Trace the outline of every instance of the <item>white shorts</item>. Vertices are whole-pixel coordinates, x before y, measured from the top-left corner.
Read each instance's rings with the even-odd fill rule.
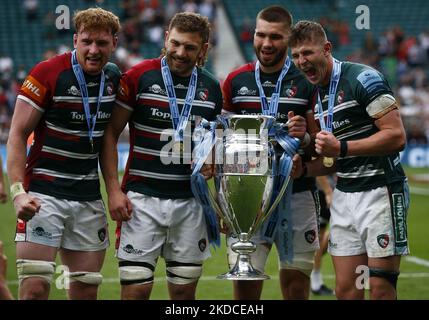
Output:
[[[210,257],[210,253],[205,219],[202,208],[194,198],[182,199],[163,199],[129,191],[127,195],[133,206],[131,220],[122,222],[121,226],[117,233],[116,255],[119,259],[129,261],[146,262],[155,266],[157,260],[160,255],[167,261],[174,261],[186,263],[199,263]]]
[[[308,253],[312,256],[319,247],[318,228],[318,205],[311,191],[305,191],[292,194],[291,201],[293,239],[293,252],[298,256]],[[234,265],[237,257],[237,254],[230,249],[230,245],[238,240],[236,239],[238,238],[228,237],[227,241],[228,251],[228,263]],[[285,232],[279,226],[276,231],[275,242],[278,251],[282,247],[287,247],[287,245],[280,246],[282,241],[287,241],[284,236]],[[255,259],[261,259],[261,256],[266,256],[263,254],[264,248],[261,253],[258,249],[255,253],[251,255],[252,263],[259,267],[259,271],[261,265],[265,266],[265,261],[262,263],[258,261],[253,262]],[[252,237],[251,241],[255,243],[258,246],[265,244],[265,246],[271,246],[262,238],[259,232]],[[286,262],[286,259],[280,259],[280,266],[295,265],[293,258],[292,263]],[[307,261],[308,256],[309,255],[305,255]]]
[[[361,192],[346,193],[335,189],[333,195],[331,211],[330,228],[330,235],[328,249],[329,253],[334,256],[349,256],[367,253],[368,257],[375,258],[409,254],[407,235],[407,227],[406,222],[409,199],[408,184],[401,182],[388,187],[382,187],[367,191]]]
[[[99,251],[105,249],[109,246],[108,231],[108,226],[105,207],[102,200],[90,201],[75,201],[60,199],[47,195],[34,192],[29,192],[29,194],[41,200],[41,208],[29,222],[18,221],[15,242],[28,242],[40,244],[58,248],[62,248],[79,251]]]

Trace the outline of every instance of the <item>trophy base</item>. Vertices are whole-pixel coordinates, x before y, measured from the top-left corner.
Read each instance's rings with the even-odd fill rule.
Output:
[[[270,277],[255,269],[253,267],[250,261],[250,254],[239,254],[235,266],[228,272],[221,275],[217,276],[217,279],[224,280],[265,280],[270,279]]]

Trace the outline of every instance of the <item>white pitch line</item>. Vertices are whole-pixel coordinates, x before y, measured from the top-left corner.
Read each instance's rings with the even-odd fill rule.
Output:
[[[405,259],[406,261],[417,264],[422,266],[429,267],[429,260],[426,260],[418,257],[412,256],[406,256]]]
[[[429,195],[429,188],[415,187],[410,187],[410,191],[412,194],[425,195]]]

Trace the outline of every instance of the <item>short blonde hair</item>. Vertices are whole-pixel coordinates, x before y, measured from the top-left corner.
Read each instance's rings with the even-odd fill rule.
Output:
[[[82,27],[82,30],[109,30],[114,37],[117,34],[121,28],[119,19],[116,15],[109,11],[105,10],[101,8],[90,8],[85,10],[75,11],[73,19],[76,33],[80,32]]]

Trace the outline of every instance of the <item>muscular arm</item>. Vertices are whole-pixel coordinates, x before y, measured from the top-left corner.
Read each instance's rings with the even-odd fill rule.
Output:
[[[401,151],[404,149],[406,142],[406,135],[400,115],[399,110],[395,108],[375,121],[375,124],[380,131],[366,138],[352,141],[348,141],[348,156],[386,155]]]
[[[9,180],[11,185],[18,182],[22,183],[24,180],[26,160],[26,146],[28,137],[30,134],[36,127],[42,117],[42,113],[23,100],[18,99],[15,108],[8,140],[7,145],[7,150],[8,154],[7,161],[7,165]],[[14,207],[18,218],[24,220],[29,220],[40,210],[40,200],[26,193],[23,193],[16,196],[13,200]]]
[[[347,143],[348,149],[347,156],[361,156],[384,155],[390,154],[401,151],[405,147],[406,141],[405,131],[400,116],[399,111],[396,107],[375,121],[375,124],[380,131],[366,138],[349,141]],[[321,155],[333,157],[337,157],[340,153],[340,141],[335,138],[331,133],[321,131],[316,135],[316,149]]]
[[[120,106],[115,106],[110,121],[105,130],[103,139],[102,148],[100,155],[100,165],[109,199],[109,211],[113,220],[128,220],[130,217],[131,209],[131,205],[128,199],[122,192],[120,186],[118,178],[118,164],[117,143],[120,135],[128,121],[131,115],[130,111]]]
[[[17,99],[12,120],[11,127],[7,144],[7,170],[10,184],[17,182],[23,182],[24,178],[26,160],[27,156],[27,140],[32,131],[34,130],[42,117],[43,113],[33,107],[28,103],[21,99]]]

